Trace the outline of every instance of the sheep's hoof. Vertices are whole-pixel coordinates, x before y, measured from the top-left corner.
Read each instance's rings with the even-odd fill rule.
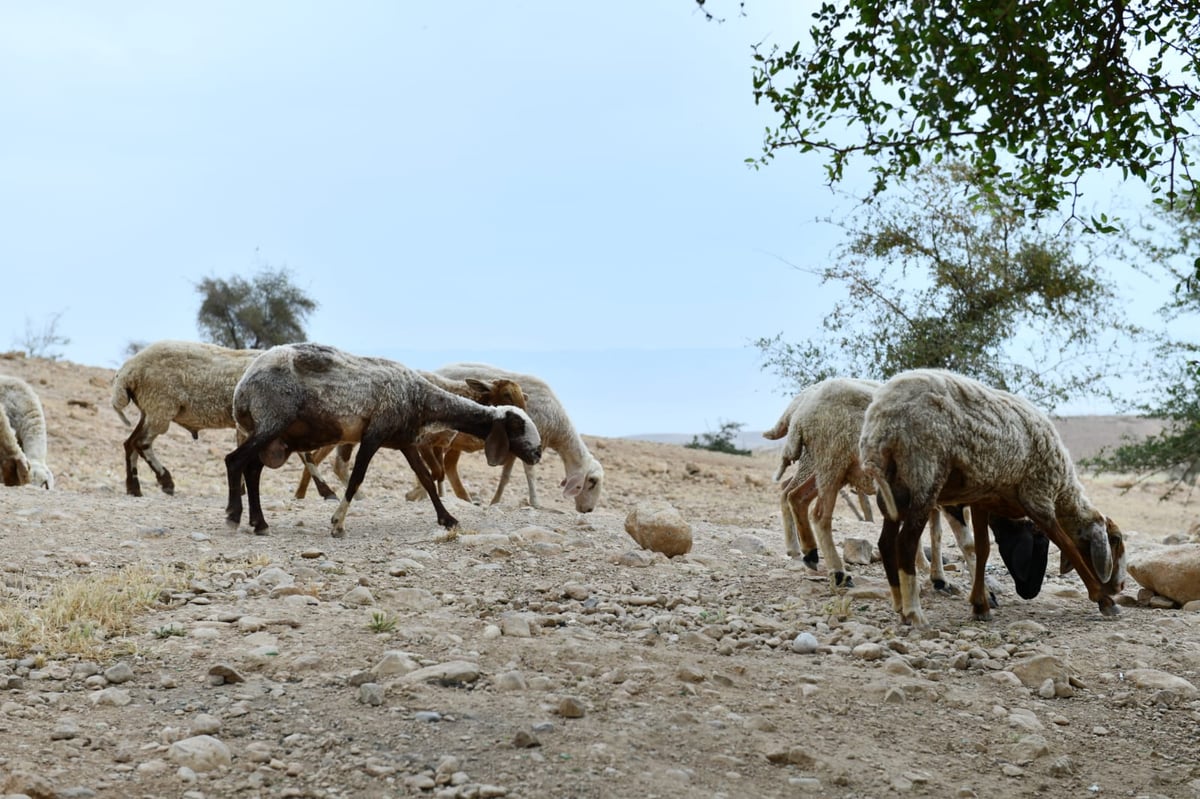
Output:
[[[341,538],[345,537],[345,531],[344,527],[339,527],[334,526],[331,530],[331,537],[337,538]]]
[[[809,568],[816,571],[819,560],[819,552],[817,549],[813,549],[803,554],[802,559],[803,563]]]
[[[129,483],[127,481],[127,494],[131,496],[138,497],[142,497],[140,486],[137,482]]]
[[[164,471],[163,475],[159,477],[158,481],[163,492],[168,495],[173,495],[175,490],[175,485],[169,472]]]
[[[1115,603],[1112,597],[1105,596],[1098,601],[1099,609],[1102,615],[1108,617],[1117,617],[1120,613],[1120,609]]]
[[[902,614],[902,619],[905,624],[909,625],[915,629],[924,631],[929,629],[929,623],[923,611],[917,610]]]
[[[851,588],[855,586],[851,575],[841,571],[835,571],[830,574],[830,580],[832,587],[836,589],[843,588]]]
[[[977,608],[973,608],[972,616],[975,621],[986,622],[990,622],[992,619],[992,615],[989,609],[985,608],[981,609]]]
[[[989,590],[988,595],[988,606],[993,609],[997,609],[1001,606],[995,593]]]
[[[269,526],[264,520],[260,520],[252,525],[252,528],[255,535],[266,535],[266,531]]]
[[[935,591],[951,596],[957,596],[961,594],[960,589],[954,584],[942,579],[935,579],[931,581]]]
[[[231,516],[226,519],[225,523],[227,528],[232,531],[236,531],[240,525],[240,517],[233,517]]]

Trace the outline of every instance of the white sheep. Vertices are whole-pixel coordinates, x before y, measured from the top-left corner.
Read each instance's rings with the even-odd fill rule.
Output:
[[[916,554],[925,523],[937,504],[970,506],[976,547],[975,577],[970,597],[975,619],[989,619],[984,570],[988,554],[988,515],[1019,519],[1027,516],[1064,554],[1063,571],[1075,567],[1104,615],[1118,613],[1113,597],[1123,589],[1125,573],[1124,540],[1117,526],[1094,507],[1085,495],[1069,455],[1050,419],[1025,399],[946,370],[924,369],[899,373],[878,389],[865,414],[860,443],[862,469],[877,485],[885,515],[879,545],[895,608],[906,622],[923,627],[927,623],[919,601],[915,573]]]
[[[154,452],[152,442],[175,422],[197,438],[201,429],[235,429],[232,407],[234,388],[248,366],[262,351],[231,349],[208,343],[162,339],[147,346],[129,358],[118,370],[112,381],[112,405],[124,423],[131,425],[124,411],[131,402],[141,411],[141,417],[124,444],[127,494],[142,496],[136,468],[139,455],[150,465],[163,492],[171,496],[175,489],[173,477]],[[334,493],[317,477],[317,485],[323,496]]]
[[[42,405],[36,392],[24,381],[16,377],[0,375],[0,472],[5,486],[32,485],[49,489],[53,489],[54,477],[47,464],[46,422]]]
[[[604,473],[601,464],[590,452],[572,423],[564,407],[544,380],[532,375],[509,372],[490,365],[478,363],[457,363],[438,368],[436,372],[445,377],[461,380],[472,378],[487,381],[509,379],[519,384],[526,398],[526,410],[537,426],[544,448],[556,451],[563,461],[565,476],[560,483],[565,497],[573,497],[577,511],[586,513],[594,510],[601,495]],[[531,506],[539,508],[533,466],[527,461],[524,466]],[[498,503],[511,475],[512,459],[504,465],[497,488],[491,500],[492,505]],[[454,486],[458,478],[455,459],[446,464],[447,477]]]
[[[257,534],[267,529],[259,498],[259,480],[263,466],[279,467],[291,452],[307,452],[332,444],[351,442],[360,444],[344,495],[331,521],[334,537],[344,536],[344,517],[374,454],[382,447],[401,450],[426,490],[436,510],[438,523],[450,530],[458,521],[446,511],[417,448],[421,434],[430,428],[445,427],[483,438],[489,464],[498,465],[511,453],[528,463],[536,463],[542,454],[538,429],[524,410],[511,406],[488,407],[444,390],[403,365],[386,359],[356,356],[325,345],[308,343],[275,346],[253,360],[234,391],[233,414],[245,441],[225,457],[229,489],[226,522],[236,530],[242,515],[240,484],[245,481],[250,523]]]
[[[821,553],[828,563],[830,580],[835,588],[854,585],[832,538],[832,514],[842,486],[849,486],[861,497],[874,494],[874,484],[859,465],[858,441],[866,409],[880,385],[878,381],[850,378],[830,378],[807,387],[792,400],[776,425],[762,434],[767,439],[786,437],[774,479],[779,482],[793,462],[798,467],[781,490],[781,508],[787,554],[815,569]],[[936,590],[950,592],[954,589],[945,579],[941,549],[941,528],[937,509],[932,514],[930,579]],[[947,519],[968,565],[974,563],[974,544],[960,519],[947,513]],[[810,522],[810,506],[817,499],[811,513],[817,528],[815,540]]]

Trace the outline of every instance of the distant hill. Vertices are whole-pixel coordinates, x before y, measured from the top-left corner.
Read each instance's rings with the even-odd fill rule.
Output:
[[[1124,415],[1087,415],[1063,417],[1054,421],[1073,459],[1078,460],[1095,455],[1104,447],[1120,444],[1126,436],[1138,439],[1156,434],[1163,429],[1164,423],[1160,420]],[[770,441],[762,438],[762,431],[741,431],[734,441],[738,448],[753,450],[773,450],[782,446],[782,440]],[[632,435],[624,438],[683,446],[691,442],[695,435],[663,433]]]

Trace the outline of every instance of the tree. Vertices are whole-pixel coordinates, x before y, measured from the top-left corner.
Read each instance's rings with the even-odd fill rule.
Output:
[[[292,284],[287,269],[263,268],[250,282],[236,276],[227,281],[210,277],[196,284],[197,291],[204,297],[197,318],[198,327],[207,341],[235,349],[259,349],[306,339],[304,320],[318,307],[317,303]]]
[[[824,317],[825,336],[792,345],[777,337],[758,340],[766,365],[787,382],[803,386],[834,375],[885,378],[905,369],[929,367],[947,368],[1024,395],[1047,407],[1081,394],[1112,396],[1106,380],[1120,374],[1121,366],[1110,340],[1118,336],[1138,336],[1141,331],[1124,321],[1111,286],[1099,277],[1086,243],[1061,230],[1055,237],[1042,234],[1036,224],[997,196],[978,187],[973,169],[961,163],[917,169],[905,184],[860,207],[857,216],[842,224],[848,235],[828,266],[812,272],[824,283],[842,284],[847,294]]]
[[[1056,209],[1070,199],[1073,216],[1082,175],[1110,166],[1138,178],[1171,201],[1190,188],[1200,71],[1200,2],[1196,0],[1127,0],[1097,4],[1057,0],[997,3],[992,0],[904,0],[892,3],[853,0],[820,3],[807,42],[754,48],[753,87],[756,103],[770,106],[779,122],[766,130],[761,164],[785,149],[824,153],[829,183],[841,182],[853,156],[871,159],[875,196],[925,161],[965,160],[982,180],[1035,214]],[[1093,220],[1093,226],[1111,229],[1103,220]],[[710,19],[704,0],[695,0]]]
[[[1156,435],[1104,449],[1098,455],[1082,463],[1092,470],[1133,473],[1143,480],[1156,473],[1167,472],[1173,479],[1164,493],[1164,498],[1171,496],[1185,485],[1195,486],[1200,476],[1200,341],[1172,339],[1164,335],[1157,348],[1157,360],[1165,366],[1162,387],[1154,399],[1139,403],[1138,410],[1145,416],[1163,420],[1167,425]],[[1184,202],[1172,208],[1159,206],[1156,220],[1147,223],[1145,232],[1131,234],[1130,238],[1148,261],[1161,267],[1175,280],[1175,290],[1160,312],[1167,322],[1200,315],[1200,213],[1195,202]]]
[[[708,432],[693,437],[692,441],[684,446],[693,449],[703,449],[718,452],[747,456],[753,454],[750,450],[738,448],[735,443],[735,439],[743,427],[743,423],[725,421],[720,424],[719,432]]]

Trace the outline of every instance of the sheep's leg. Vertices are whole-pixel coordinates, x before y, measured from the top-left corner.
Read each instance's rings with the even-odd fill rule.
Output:
[[[299,483],[294,495],[297,500],[305,498],[310,479],[320,480],[315,468],[334,450],[334,445],[329,445],[301,456],[306,468],[302,471]],[[325,493],[321,492],[322,498],[328,498]],[[318,482],[318,489],[320,492],[320,486]]]
[[[929,506],[917,503],[913,503],[904,514],[903,522],[895,539],[895,550],[893,554],[897,567],[902,616],[905,622],[920,628],[928,627],[928,622],[920,604],[918,577],[916,567],[916,554],[920,547],[922,534],[929,517]]]
[[[514,461],[510,459],[506,461],[503,465],[499,482],[490,503],[491,505],[498,504],[511,476],[512,469]]]
[[[797,485],[794,479],[789,481],[781,494],[781,508],[783,517],[786,547],[788,555],[793,558],[800,557],[808,568],[815,570],[819,561],[819,552],[818,543],[813,533],[808,512],[809,505],[816,494],[816,477],[810,477]]]
[[[956,540],[964,561],[964,574],[974,574],[977,562],[976,547],[974,541],[973,533],[968,532],[966,514],[966,506],[945,506],[940,509],[942,515],[949,526]],[[999,604],[995,594],[988,589],[988,602],[991,608],[998,608]]]
[[[380,447],[380,442],[364,435],[346,486],[344,497],[331,518],[331,536],[340,538],[345,536],[344,521],[351,501],[365,477],[365,473],[371,459]],[[424,473],[430,488],[433,484],[414,446],[402,449],[411,466],[415,461]]]
[[[475,500],[462,482],[458,470],[458,464],[463,451],[451,448],[444,453],[442,463],[446,478],[449,483],[454,494],[459,498],[469,502],[475,502]]]
[[[405,456],[421,484],[425,489],[435,508],[438,524],[447,529],[451,529],[457,526],[459,522],[446,509],[437,493],[433,478],[423,462],[419,453],[416,448],[411,446],[401,447],[401,451]],[[358,462],[356,461],[354,474],[358,473]],[[360,448],[360,460],[362,456],[362,448]]]
[[[541,508],[537,495],[535,476],[535,465],[522,462],[527,483],[530,506],[534,508]],[[510,456],[506,465],[511,469],[511,465],[515,460],[515,456]]]
[[[156,437],[166,432],[169,422],[165,425],[147,425],[147,416],[143,413],[124,446],[126,457],[126,483],[127,493],[133,496],[142,496],[140,485],[137,475],[137,459],[140,455],[152,469],[163,492],[169,495],[174,493],[175,486],[171,475],[158,459],[152,448],[152,444]]]
[[[896,540],[900,527],[900,523],[889,518],[885,511],[879,539],[877,543],[891,592],[894,610],[898,613],[902,613],[902,600],[900,586],[900,577],[897,562],[897,545]]]
[[[868,494],[858,490],[857,495],[862,514],[861,518],[868,522],[873,522],[873,514]]]
[[[952,594],[956,593],[955,587],[946,580],[944,570],[944,560],[941,549],[942,543],[942,531],[940,513],[936,508],[931,513],[929,518],[930,536],[930,556],[928,565],[931,585],[935,590],[943,593]],[[918,552],[919,560],[924,560],[924,549],[919,547]]]
[[[827,568],[831,584],[835,589],[853,587],[852,577],[846,573],[844,562],[834,543],[832,535],[832,517],[840,491],[832,487],[835,483],[828,486],[818,485],[816,503],[813,515],[816,522],[816,531],[818,546],[827,559]]]
[[[860,521],[864,521],[864,517],[857,506],[854,503],[846,489],[844,488],[838,492],[850,509]]]
[[[986,565],[989,554],[990,542],[987,520],[989,515],[980,509],[972,507],[971,518],[974,535],[974,573],[970,597],[973,619],[988,622],[991,618],[990,603],[994,601],[986,587]]]
[[[275,435],[255,435],[240,444],[224,457],[227,471],[228,497],[226,512],[226,525],[235,531],[239,526],[243,509],[241,494],[243,481],[250,463],[261,462],[258,456],[260,451]]]
[[[260,479],[264,464],[260,458],[254,456],[245,465],[244,474],[247,502],[249,511],[248,522],[256,535],[264,535],[268,526],[261,506],[260,495]]]
[[[306,478],[310,478],[322,499],[329,500],[338,500],[338,496],[320,476],[317,467],[318,461],[317,456],[312,453],[299,453],[303,466],[301,481],[301,487],[307,482]],[[297,498],[303,498],[304,494],[298,486],[297,493]],[[327,448],[317,453],[323,457],[322,452],[326,454],[333,448]]]

